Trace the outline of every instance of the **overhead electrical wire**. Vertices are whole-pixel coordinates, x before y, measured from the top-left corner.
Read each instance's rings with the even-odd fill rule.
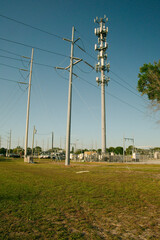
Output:
[[[0,63],[0,65],[1,65],[12,68],[20,70],[19,69],[19,68],[11,65]]]
[[[127,90],[136,96],[142,99],[141,96],[140,96],[131,90],[127,87],[118,82],[118,81],[111,77],[110,79],[114,82]]]
[[[33,26],[20,21],[10,17],[0,14],[0,17],[4,18],[8,20],[13,21],[15,22],[31,28],[47,34],[58,38],[63,40],[63,37],[62,37],[58,35],[47,31]],[[135,90],[136,89],[132,86],[126,81],[117,74],[115,73],[111,70],[109,71],[112,73],[122,81],[124,82],[130,87]],[[94,56],[88,53],[85,49],[82,39],[81,38],[82,44],[84,49],[81,49],[79,45],[76,42],[75,44],[89,56],[95,60],[97,60]],[[36,49],[42,50],[43,51],[47,51],[48,53],[48,50],[46,50],[34,47]],[[57,54],[59,53],[51,52],[54,54],[61,55],[62,57],[62,54]],[[79,33],[81,35],[82,35],[76,28],[75,31]],[[25,46],[32,47],[28,45],[27,45]],[[139,96],[137,93],[136,95],[139,97]],[[16,43],[19,44],[23,44],[21,43]],[[65,56],[68,57],[70,56]],[[125,88],[127,89],[126,86]],[[12,40],[11,42],[13,42]]]
[[[33,61],[34,64],[42,66],[51,68],[55,68],[55,66],[41,63]],[[12,60],[21,61],[21,59],[10,57],[8,56],[0,55],[0,59],[1,57],[4,58],[11,59]],[[81,69],[78,67],[79,69],[85,73],[89,73],[94,70],[93,69],[92,67],[92,70],[90,72],[85,72]],[[24,60],[23,59],[24,62],[29,63],[30,63],[30,61]],[[87,62],[85,61],[82,59],[83,62]],[[22,56],[18,55],[21,57],[24,57]]]
[[[111,94],[107,92],[107,94],[113,97],[114,97],[120,101],[124,103],[125,103],[133,108],[134,108],[139,111],[141,112],[143,112],[132,105],[129,104],[123,100],[120,99],[112,94]],[[132,91],[126,87],[119,83],[119,82],[112,78],[112,80],[116,82],[116,83],[120,85],[135,95],[139,97],[141,97],[137,94],[136,94]],[[48,67],[54,68],[56,68],[50,65],[39,63],[34,62],[34,64],[35,64]],[[9,65],[0,63],[0,65],[2,65],[13,68],[18,69],[20,69],[14,66]],[[17,59],[9,57],[4,56],[0,56],[0,57],[4,57],[16,60],[20,60],[21,59]],[[95,86],[95,85],[90,83],[90,85]],[[68,80],[64,77],[62,77],[66,80]],[[26,62],[27,62],[29,61],[23,60]]]
[[[0,17],[10,20],[22,25],[26,26],[44,33],[58,38],[63,40],[63,37],[60,36],[56,34],[51,33],[42,29],[38,28],[28,24],[24,23],[13,18],[8,17],[1,14],[0,13]],[[37,49],[38,50],[49,53],[61,56],[70,58],[71,57],[63,54],[48,50],[33,46],[15,41],[4,38],[1,37],[0,40],[1,40],[28,47]],[[114,95],[108,92],[107,93],[107,94],[121,102],[127,105],[144,114],[144,112],[130,104]],[[142,98],[137,94],[135,93],[131,90],[125,86],[120,83],[116,80],[112,78],[111,79],[122,87],[129,91],[136,96]],[[126,83],[129,87],[135,90],[136,89],[132,86],[117,74],[110,70],[112,74],[113,74],[122,81]],[[82,49],[77,43],[75,43],[77,46],[78,47],[89,56],[95,60],[97,61],[97,59],[92,55],[88,53],[85,49],[86,48]],[[53,68],[53,66],[45,64],[39,63],[34,62],[34,64]],[[17,83],[22,83],[17,81],[5,78],[0,78],[0,79]],[[98,87],[86,80],[82,78],[78,78],[93,86],[99,89]],[[7,67],[10,67],[15,69],[19,69],[17,67],[1,63],[0,64]],[[13,53],[9,51],[0,49],[2,51],[13,54],[17,56],[21,56],[20,55]],[[6,57],[14,60],[18,60],[22,61],[19,59],[15,59],[10,57]],[[29,62],[25,60],[24,60],[24,62]],[[4,57],[6,56],[0,56],[0,57]],[[84,48],[84,45],[82,41],[83,46]],[[82,71],[80,68],[79,69]],[[78,30],[77,32],[79,32]],[[24,84],[26,84],[25,82]]]
[[[14,109],[18,102],[21,102],[19,101],[26,91],[24,92],[23,92],[19,95],[17,99],[16,100],[17,94],[16,97],[13,99],[16,101],[12,101],[10,107],[8,104],[7,107],[9,106],[7,113],[3,114],[2,116],[4,120],[1,124],[0,127],[0,128],[4,126],[9,119],[11,119],[11,118],[14,114],[15,113],[15,109]]]
[[[2,80],[16,83],[25,84],[29,84],[27,83],[18,81],[5,78],[0,77],[0,80]]]
[[[37,30],[41,32],[45,33],[49,35],[51,35],[58,38],[63,40],[64,39],[60,36],[56,34],[48,32],[48,31],[38,28],[33,26],[20,21],[13,18],[11,18],[7,16],[0,14],[0,17],[4,18],[8,20],[13,21],[19,24],[21,24],[28,27],[33,28],[31,29]]]
[[[130,104],[129,104],[123,100],[121,100],[121,99],[117,97],[112,94],[111,95],[108,91],[107,94],[111,96],[117,98],[115,99],[120,99],[118,100],[124,103],[125,103],[133,108],[134,108],[139,111],[142,112],[142,111]],[[114,81],[120,85],[125,88],[129,91],[133,93],[135,95],[139,97],[141,97],[137,94],[136,94],[126,87],[122,85],[117,81],[114,79]],[[35,63],[35,64],[49,67],[54,68],[56,71],[55,67],[52,67],[54,66],[39,63]],[[97,88],[98,88],[98,87],[88,81],[83,79],[84,78],[79,78],[85,81],[91,85]],[[62,77],[60,74],[56,73],[66,80],[68,81],[68,79],[64,77]],[[12,67],[14,66],[9,66],[11,67]],[[6,65],[8,66],[10,65]]]
[[[124,82],[131,88],[135,91],[138,91],[134,88],[136,87],[134,87],[126,81],[116,73],[115,73],[111,70],[109,71],[122,81]],[[97,61],[97,58],[92,55],[85,50],[85,53],[89,56],[96,61]],[[77,30],[76,30],[79,34],[83,36],[84,39],[85,37]],[[88,40],[87,41],[88,43]]]
[[[61,56],[70,58],[71,57],[60,53],[58,53],[50,50],[39,48],[41,47],[35,47],[37,46],[30,45],[15,41],[0,37],[0,40],[5,41],[16,44],[27,47],[32,48],[45,52],[52,54]]]
[[[52,68],[54,68],[54,66],[49,65],[41,63],[35,62],[33,61],[34,64],[47,67]],[[11,59],[12,60],[21,61],[21,59],[11,57],[5,56],[0,55],[0,59],[1,57],[4,58]],[[24,60],[23,59],[24,62],[29,63],[30,63],[30,61]],[[8,66],[9,66],[9,65],[8,64]]]
[[[134,87],[122,78],[117,74],[115,73],[111,70],[109,71],[122,81],[126,83],[127,85],[135,91],[137,91]]]
[[[46,100],[46,98],[42,97],[45,95],[45,91],[43,87],[42,87],[40,83],[38,73],[37,75],[36,67],[35,70],[33,72],[33,77],[35,82],[35,86],[33,83],[33,89],[37,97],[37,99],[39,99],[38,101],[40,102],[40,106],[44,107],[45,112],[44,117],[46,117],[46,121],[50,121],[51,125],[53,125],[53,117],[52,117],[50,109],[48,109],[48,104]]]
[[[127,105],[142,113],[145,114],[144,112],[132,105],[123,100],[116,96],[112,94],[107,91],[106,91],[108,95],[114,98]],[[95,85],[86,80],[86,79],[79,77],[79,79],[80,79],[94,87],[100,90],[102,89],[99,88],[97,88],[99,87]]]
[[[137,94],[135,93],[131,90],[125,86],[120,83],[116,80],[112,78],[111,79],[122,87],[129,91],[136,96],[140,98],[142,98]],[[54,68],[56,70],[53,66],[45,64],[34,62],[32,63],[42,66],[51,67],[49,68]],[[0,65],[2,65],[13,68],[18,69],[20,69],[14,66],[9,65],[0,63]],[[13,57],[1,56],[0,54],[0,57],[3,57],[11,59],[20,61],[20,59],[12,58]],[[61,77],[68,81],[68,79],[64,77],[63,77],[56,71],[57,73]],[[110,93],[107,92],[108,96]],[[26,62],[29,62],[25,60],[23,60]],[[91,84],[92,86],[95,84]],[[122,100],[123,102],[124,104],[124,100]],[[81,70],[78,66],[77,67]],[[128,105],[128,104],[126,101],[127,105]],[[115,97],[117,98],[116,95]],[[132,104],[131,106],[133,107]],[[112,96],[113,98],[113,95]]]
[[[14,53],[10,51],[6,50],[0,48],[0,51],[6,52],[7,53],[12,54],[16,56],[20,56],[21,58],[21,55]]]
[[[1,58],[5,58],[18,61],[21,61],[21,59],[16,58],[2,55],[0,55]],[[24,62],[30,63],[29,62],[31,61],[24,60]]]

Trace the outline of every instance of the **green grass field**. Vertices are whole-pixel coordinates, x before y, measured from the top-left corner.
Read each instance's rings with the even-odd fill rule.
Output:
[[[104,163],[71,163],[71,166],[67,167],[62,163],[56,163],[48,160],[38,161],[34,164],[30,164],[24,163],[22,159],[6,159],[0,158],[0,239],[75,239],[108,239],[138,239],[142,240],[147,239],[160,239],[160,165],[135,165]],[[90,171],[88,172],[76,173],[80,171]]]

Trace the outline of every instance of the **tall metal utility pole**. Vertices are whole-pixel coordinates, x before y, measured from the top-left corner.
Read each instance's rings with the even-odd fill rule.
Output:
[[[31,85],[32,69],[33,61],[33,57],[34,49],[32,48],[31,60],[30,67],[29,83],[28,92],[28,98],[27,109],[26,124],[25,140],[25,147],[24,158],[24,162],[27,162],[27,155],[28,139],[28,135],[29,121],[29,117],[30,103],[30,99]]]
[[[33,132],[32,145],[32,157],[33,155],[34,143],[34,138],[37,131],[35,128],[35,127],[34,125]]]
[[[95,50],[99,52],[98,55],[98,64],[96,64],[96,71],[101,73],[101,78],[96,77],[96,82],[97,80],[98,85],[101,84],[101,120],[102,148],[102,159],[104,158],[106,151],[106,121],[105,102],[105,85],[108,85],[110,78],[105,76],[105,71],[109,72],[110,66],[109,62],[107,65],[107,54],[105,53],[108,47],[108,45],[106,41],[106,39],[108,31],[108,27],[105,27],[105,23],[108,21],[108,17],[107,19],[105,15],[104,18],[97,19],[99,18],[97,16],[94,20],[94,22],[99,24],[99,28],[95,28],[95,35],[98,36],[98,44],[99,45],[95,44]]]
[[[52,152],[53,150],[54,138],[54,132],[52,132]]]
[[[66,141],[66,154],[65,165],[70,165],[70,146],[71,128],[71,113],[72,95],[72,81],[73,69],[73,65],[74,65],[82,61],[83,60],[75,57],[73,57],[74,51],[74,46],[75,42],[77,42],[80,38],[74,41],[74,33],[75,29],[73,25],[72,30],[72,40],[71,40],[64,38],[62,39],[69,42],[71,42],[71,49],[70,64],[67,68],[56,67],[56,69],[61,69],[66,70],[70,69],[69,72],[69,82],[68,99],[68,106],[67,123]],[[73,60],[76,60],[74,63]]]
[[[10,129],[9,138],[9,153],[10,155],[11,145],[11,131]]]

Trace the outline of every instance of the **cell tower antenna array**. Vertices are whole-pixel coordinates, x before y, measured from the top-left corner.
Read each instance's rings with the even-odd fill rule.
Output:
[[[94,20],[94,22],[99,24],[99,28],[95,28],[95,34],[98,38],[98,44],[95,44],[95,51],[98,51],[98,57],[97,55],[98,62],[95,67],[96,71],[97,72],[101,72],[101,77],[96,77],[96,82],[97,80],[98,85],[101,84],[101,122],[102,140],[102,158],[103,158],[106,152],[106,123],[105,104],[105,85],[108,85],[110,78],[105,76],[105,71],[109,72],[110,66],[109,62],[108,64],[107,61],[107,56],[106,51],[108,47],[108,44],[106,40],[108,31],[108,27],[105,26],[105,24],[108,20],[104,14],[104,18],[100,18],[96,17]]]

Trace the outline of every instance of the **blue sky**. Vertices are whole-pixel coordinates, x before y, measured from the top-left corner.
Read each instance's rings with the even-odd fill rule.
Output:
[[[159,119],[159,114],[155,115],[148,109],[148,101],[138,93],[136,89],[138,78],[139,67],[146,63],[153,62],[159,60],[160,47],[159,43],[160,35],[159,27],[160,23],[160,1],[138,0],[131,1],[127,0],[83,1],[63,0],[59,1],[43,0],[36,1],[2,0],[0,14],[33,26],[62,37],[70,38],[73,24],[76,30],[75,37],[80,37],[78,44],[86,50],[87,54],[75,47],[74,55],[87,61],[94,66],[97,54],[94,50],[94,44],[97,43],[97,38],[94,34],[94,28],[99,26],[94,23],[95,16],[103,17],[105,13],[109,19],[108,23],[109,31],[107,39],[109,46],[107,53],[111,67],[111,71],[108,75],[111,79],[106,90],[106,97],[107,147],[122,145],[123,137],[134,137],[136,146],[160,146],[159,141],[160,126],[155,122]],[[54,145],[64,147],[66,130],[69,73],[52,68],[33,64],[29,134],[29,143],[31,147],[33,126],[35,125],[37,130],[35,143],[45,148],[51,147],[51,132],[54,131]],[[98,74],[83,63],[74,67],[74,71],[79,78],[73,78],[72,118],[71,143],[76,143],[77,148],[86,147],[101,148],[101,93],[100,88],[92,86],[88,82],[96,86],[96,78]],[[62,56],[34,49],[34,62],[55,66],[65,67],[69,65],[69,57],[64,57],[70,55],[70,44],[57,37],[38,31],[0,16],[0,26],[1,32],[0,37],[13,41],[65,55]],[[26,86],[0,79],[1,84],[0,93],[0,134],[2,141],[2,146],[6,147],[10,129],[12,130],[12,147],[19,145],[23,146],[25,133],[27,98],[27,91]],[[29,68],[28,64],[21,57],[5,52],[6,51],[29,57],[31,56],[31,47],[16,44],[0,39],[0,77],[28,83],[28,72],[19,71],[19,68]],[[17,67],[15,68],[8,67],[1,64]],[[18,58],[17,60],[4,57]]]

